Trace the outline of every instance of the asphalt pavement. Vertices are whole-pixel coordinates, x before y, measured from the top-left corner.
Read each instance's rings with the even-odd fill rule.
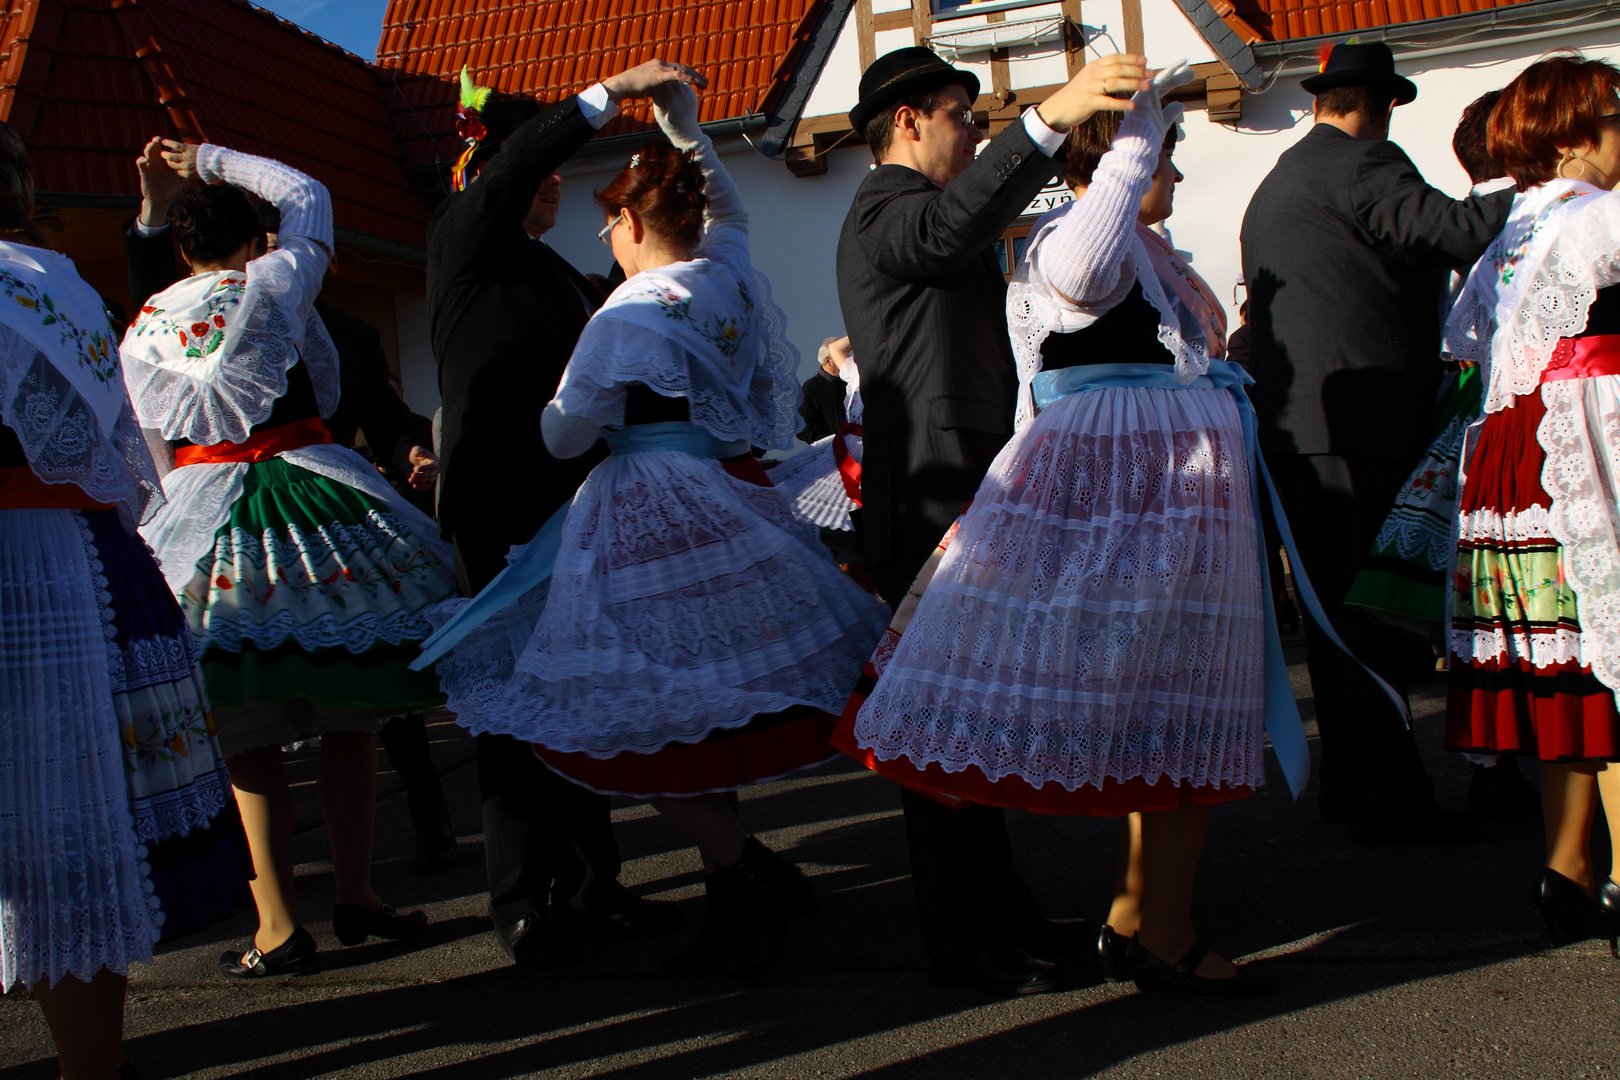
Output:
[[[1292,801],[1272,761],[1271,782],[1251,799],[1219,808],[1200,869],[1196,920],[1207,941],[1226,956],[1255,959],[1283,982],[1280,994],[1251,1002],[1210,1002],[1098,984],[1084,976],[1065,992],[1010,1001],[929,986],[913,910],[897,788],[843,761],[744,793],[744,818],[766,843],[800,863],[823,899],[824,915],[798,932],[778,966],[756,981],[661,978],[655,961],[685,939],[602,943],[583,966],[546,976],[511,968],[487,935],[476,783],[465,740],[441,725],[434,738],[461,844],[459,865],[441,876],[416,876],[403,798],[385,776],[378,812],[376,889],[396,907],[424,907],[434,922],[423,940],[341,948],[330,933],[332,882],[323,828],[308,828],[296,840],[298,903],[325,960],[318,974],[248,986],[228,985],[216,970],[218,953],[246,942],[255,922],[250,908],[205,932],[167,944],[131,977],[127,1051],[145,1078],[509,1078],[870,1077],[885,1080],[1018,1080],[1054,1077],[1606,1077],[1620,1069],[1620,965],[1600,941],[1550,951],[1530,895],[1542,848],[1539,821],[1490,822],[1476,843],[1440,849],[1362,848],[1319,819],[1313,792]],[[1017,860],[1051,915],[1103,916],[1111,890],[1116,822],[1009,814]],[[648,805],[624,802],[614,810],[628,885],[644,896],[681,901],[692,925],[701,907],[698,857]],[[44,1080],[55,1075],[52,1045],[36,1004],[17,992],[0,998],[0,1080]],[[1443,803],[1465,807],[1468,766],[1440,749],[1441,681],[1414,696],[1418,734]],[[1302,664],[1295,666],[1295,687],[1311,711]]]

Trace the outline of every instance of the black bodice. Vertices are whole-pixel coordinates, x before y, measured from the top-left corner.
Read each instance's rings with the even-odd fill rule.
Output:
[[[287,373],[287,391],[273,405],[271,413],[267,419],[253,427],[253,432],[261,432],[280,426],[321,416],[311,380],[306,367],[300,359]],[[172,443],[176,446],[187,446],[194,445],[190,440],[178,439]]]
[[[1042,342],[1042,370],[1111,363],[1143,363],[1173,365],[1175,356],[1157,339],[1160,322],[1159,312],[1146,299],[1139,280],[1122,301],[1084,329],[1066,333],[1053,332]]]

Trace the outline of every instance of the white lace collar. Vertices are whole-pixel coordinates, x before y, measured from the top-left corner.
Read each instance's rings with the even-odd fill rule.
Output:
[[[0,323],[14,330],[38,350],[91,410],[103,432],[111,432],[126,399],[114,331],[101,296],[79,276],[71,260],[57,252],[0,241],[0,296],[10,303],[0,302]]]
[[[264,421],[287,388],[286,373],[302,359],[311,379],[321,416],[328,417],[337,406],[339,387],[337,355],[325,328],[312,309],[301,319],[301,303],[290,264],[272,255],[249,262],[246,272],[216,271],[187,277],[149,300],[124,337],[122,353],[130,397],[142,426],[159,430],[165,439],[187,439],[203,445],[245,441],[254,426]]]
[[[687,398],[694,422],[723,440],[746,439],[757,447],[788,449],[802,421],[794,410],[800,389],[794,379],[797,358],[780,339],[780,312],[771,304],[756,271],[746,278],[726,262],[702,257],[641,272],[620,285],[589,321],[570,360],[564,383],[580,377],[598,385],[644,384],[663,396]]]
[[[1620,200],[1612,193],[1579,181],[1555,180],[1518,195],[1504,229],[1472,269],[1447,322],[1446,347],[1459,360],[1482,363],[1486,374],[1485,412],[1498,411],[1537,386],[1559,340],[1583,331],[1596,290],[1620,278]]]
[[[1123,277],[1114,295],[1094,307],[1079,310],[1061,299],[1040,275],[1034,255],[1040,243],[1072,208],[1078,205],[1078,200],[1061,204],[1042,217],[1033,228],[1009,286],[1006,303],[1009,332],[1016,362],[1019,385],[1014,429],[1022,430],[1034,420],[1032,382],[1041,369],[1041,348],[1047,336],[1054,331],[1073,332],[1092,325],[1128,294],[1133,279]],[[1186,385],[1208,372],[1209,359],[1197,323],[1172,298],[1173,294],[1158,278],[1150,256],[1133,226],[1128,251],[1129,267],[1144,296],[1159,314],[1158,339],[1174,358],[1174,381]],[[1113,362],[1130,362],[1132,357],[1116,357]]]

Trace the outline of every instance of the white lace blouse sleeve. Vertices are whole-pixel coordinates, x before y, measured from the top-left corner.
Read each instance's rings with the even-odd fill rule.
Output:
[[[1113,297],[1120,283],[1141,200],[1151,186],[1162,140],[1153,124],[1127,113],[1109,151],[1099,161],[1091,185],[1031,255],[1037,277],[1070,306],[1085,307]]]
[[[206,143],[197,151],[197,174],[207,182],[221,181],[238,186],[274,204],[280,213],[277,250],[253,262],[267,264],[258,268],[260,274],[276,263],[293,294],[282,298],[302,326],[320,290],[333,248],[333,218],[329,193],[323,184],[283,163]]]
[[[744,263],[748,262],[748,216],[738,190],[721,163],[712,142],[699,126],[696,96],[688,85],[676,83],[660,94],[655,103],[654,113],[659,125],[677,149],[694,153],[694,159],[704,173],[706,201],[704,236],[699,249],[702,256],[730,263],[740,256]]]
[[[542,437],[548,450],[555,458],[564,459],[577,457],[588,451],[594,443],[606,433],[606,429],[587,419],[565,413],[557,400],[553,399],[544,409],[541,418]]]

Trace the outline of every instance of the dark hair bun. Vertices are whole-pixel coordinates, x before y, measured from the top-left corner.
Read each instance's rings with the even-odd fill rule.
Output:
[[[31,220],[34,197],[34,176],[29,153],[22,139],[10,126],[0,123],[0,230],[28,233],[32,231]]]
[[[621,173],[595,196],[595,202],[611,215],[627,207],[641,217],[647,228],[664,241],[689,248],[696,247],[702,236],[704,211],[707,206],[704,175],[690,154],[682,152],[663,142],[654,141],[645,144]]]
[[[241,189],[227,184],[211,184],[188,189],[170,208],[169,217],[182,251],[190,262],[217,263],[264,233],[254,204]]]

